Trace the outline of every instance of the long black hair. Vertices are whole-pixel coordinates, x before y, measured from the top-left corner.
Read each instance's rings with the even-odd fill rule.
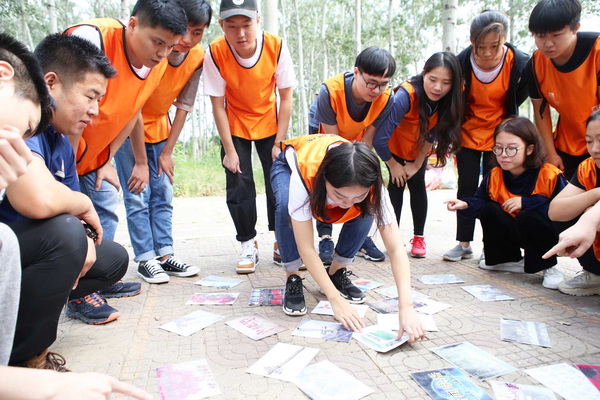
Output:
[[[326,181],[336,188],[355,186],[370,188],[370,194],[361,202],[356,204],[361,212],[361,216],[372,216],[379,226],[383,224],[383,219],[381,211],[381,195],[382,179],[380,163],[378,158],[365,143],[359,142],[351,143],[345,142],[328,150],[317,172],[309,200],[312,214],[324,220],[328,219],[326,204],[327,197],[326,186]]]
[[[429,116],[432,105],[425,92],[423,84],[424,76],[435,68],[442,67],[450,72],[452,83],[451,90],[441,99],[437,103],[438,122],[435,127],[436,133],[436,139],[433,150],[437,158],[436,166],[445,166],[447,156],[456,152],[460,146],[461,142],[460,128],[464,112],[464,99],[462,94],[463,76],[459,61],[454,54],[445,51],[433,54],[426,62],[420,75],[413,77],[410,82],[422,94],[418,104],[419,123],[420,133],[419,138],[416,143],[417,148],[421,147],[428,137],[430,129],[429,124]]]

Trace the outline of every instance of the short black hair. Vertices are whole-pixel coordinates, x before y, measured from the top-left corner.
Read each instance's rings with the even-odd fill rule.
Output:
[[[372,76],[390,78],[394,75],[396,68],[395,58],[386,50],[376,47],[371,46],[366,48],[356,57],[355,66],[359,71]]]
[[[116,74],[116,70],[111,64],[102,50],[89,41],[74,35],[52,34],[45,37],[37,46],[34,53],[40,63],[43,73],[55,72],[64,84],[68,86],[84,79],[85,75],[89,72],[99,73],[108,79],[113,78]]]
[[[529,20],[529,31],[534,34],[542,34],[559,31],[568,25],[573,32],[579,23],[582,9],[579,0],[541,0],[534,8],[531,13]]]
[[[184,35],[187,31],[187,18],[182,4],[180,0],[138,0],[132,10],[131,16],[135,16],[141,26],[155,28],[159,27],[169,31],[176,35]]]
[[[41,116],[39,125],[36,128],[34,134],[39,133],[47,127],[52,116],[54,107],[52,99],[48,91],[39,63],[33,54],[21,43],[11,36],[5,33],[0,33],[0,61],[6,62],[12,66],[14,73],[15,95],[22,99],[28,100],[41,107]]]
[[[188,24],[195,26],[199,25],[203,25],[207,28],[209,28],[212,17],[212,8],[209,3],[205,0],[181,0],[184,10],[187,16],[187,20]]]

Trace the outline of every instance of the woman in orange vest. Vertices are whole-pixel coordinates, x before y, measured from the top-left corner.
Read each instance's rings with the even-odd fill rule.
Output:
[[[388,196],[382,182],[379,160],[366,144],[361,142],[352,143],[338,135],[322,134],[303,136],[285,141],[282,151],[273,164],[271,171],[271,180],[276,202],[275,221],[281,259],[288,275],[284,298],[283,311],[288,315],[302,315],[306,313],[306,309],[299,269],[304,264],[330,302],[336,318],[348,329],[359,331],[366,325],[349,302],[359,303],[364,302],[364,295],[349,279],[350,271],[346,269],[352,262],[375,220],[387,249],[398,290],[400,329],[399,338],[404,330],[412,341],[425,337],[425,332],[418,317],[413,308],[410,292],[410,268],[407,256],[401,244],[400,234],[391,212]],[[314,246],[313,218],[327,223],[343,223],[333,261],[329,268],[325,268]]]
[[[492,152],[494,128],[505,118],[519,114],[519,106],[527,97],[528,93],[525,81],[521,78],[522,72],[530,56],[506,42],[508,27],[508,18],[498,11],[488,10],[480,14],[472,21],[470,29],[470,45],[457,56],[465,78],[465,88],[463,94],[465,101],[465,113],[461,129],[461,147],[455,156],[458,174],[458,184],[457,197],[461,199],[471,197],[476,193],[482,171],[485,176],[491,169],[494,156]],[[470,245],[474,235],[475,219],[466,219],[457,216],[456,239],[459,243],[442,255],[445,261],[457,261],[473,257],[473,251]]]
[[[463,200],[453,199],[446,202],[449,211],[459,211],[459,217],[479,218],[482,226],[485,251],[485,259],[480,260],[479,267],[487,270],[520,273],[535,273],[544,270],[543,286],[550,289],[556,289],[563,278],[562,271],[556,266],[557,260],[555,256],[544,260],[541,256],[557,243],[558,237],[548,216],[548,208],[551,200],[566,186],[567,182],[558,168],[551,164],[544,163],[545,151],[536,127],[530,120],[522,117],[513,117],[505,120],[496,127],[494,134],[494,144],[492,148],[497,166],[486,175],[474,196]],[[521,248],[524,248],[524,259],[521,253]]]
[[[589,236],[586,240],[588,249],[580,244],[583,238],[572,241],[573,228],[561,233],[559,244],[544,256],[550,256],[560,251],[560,255],[569,255],[577,258],[584,271],[573,278],[560,283],[558,289],[563,293],[577,296],[600,295],[600,235],[597,231],[598,227],[596,221],[598,221],[600,196],[600,109],[596,109],[586,121],[586,148],[591,157],[585,160],[579,165],[576,173],[567,186],[550,204],[549,215],[553,221],[567,221],[569,222],[556,224],[560,231],[574,224],[574,228],[579,228],[583,225],[595,224],[586,232]],[[585,218],[580,218],[585,211]],[[578,247],[582,247],[577,251]]]
[[[400,220],[405,184],[409,186],[414,229],[411,252],[412,257],[425,257],[426,251],[424,236],[424,229],[427,213],[427,196],[425,182],[425,173],[428,156],[434,152],[437,157],[437,165],[444,167],[448,153],[456,151],[460,144],[460,122],[463,116],[462,79],[461,69],[457,58],[449,52],[440,52],[434,54],[426,61],[422,73],[405,82],[395,89],[393,108],[387,119],[378,125],[373,142],[373,146],[383,161],[387,164],[390,174],[388,189],[398,224]]]

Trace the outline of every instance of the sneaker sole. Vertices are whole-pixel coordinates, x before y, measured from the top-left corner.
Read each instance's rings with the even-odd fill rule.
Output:
[[[360,299],[355,299],[343,294],[343,293],[338,291],[342,297],[352,304],[361,304],[365,302],[366,300],[366,296]]]
[[[123,292],[115,293],[103,293],[102,291],[98,291],[98,294],[105,298],[123,298],[132,297],[140,294],[142,290],[141,289],[135,292],[127,292],[121,293]]]
[[[81,320],[87,324],[96,325],[105,324],[113,321],[119,318],[121,313],[117,312],[112,314],[107,318],[103,320],[91,319],[90,319],[86,317],[81,314],[77,313],[69,315],[66,314],[68,318]]]
[[[385,257],[381,258],[376,258],[372,257],[367,254],[362,252],[363,251],[359,251],[356,255],[364,258],[367,260],[375,262],[381,262],[385,260]]]
[[[250,274],[255,272],[256,268],[257,267],[251,268],[247,268],[241,269],[236,267],[236,273],[239,274]]]
[[[426,256],[427,255],[413,254],[412,253],[410,254],[412,258],[425,258]]]
[[[164,270],[167,275],[181,277],[187,277],[196,275],[200,273],[200,269],[195,270],[182,272],[176,272]]]
[[[506,272],[514,273],[518,273],[522,274],[525,273],[524,268],[512,267],[504,267],[496,268],[496,266],[488,266],[486,263],[484,268],[480,265],[479,264],[479,268],[487,271]]]
[[[156,284],[164,283],[168,283],[170,279],[169,279],[168,275],[165,280],[165,278],[149,278],[138,272],[137,275],[146,281],[146,282]]]
[[[307,309],[306,307],[302,310],[290,310],[283,306],[282,309],[285,314],[289,316],[301,316],[306,314],[307,313]]]
[[[473,258],[473,254],[469,254],[471,255],[457,256],[459,257],[453,257],[445,255],[443,255],[443,260],[453,262],[461,261],[463,259],[471,259]]]
[[[559,284],[558,289],[561,293],[573,296],[583,297],[595,295],[600,295],[600,289],[596,288],[592,289],[568,288],[570,289],[561,288]]]

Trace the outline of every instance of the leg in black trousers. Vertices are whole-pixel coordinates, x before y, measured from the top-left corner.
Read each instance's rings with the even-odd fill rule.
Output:
[[[491,266],[507,262],[517,262],[522,259],[517,230],[517,226],[513,217],[502,209],[498,203],[494,202],[487,202],[480,211],[479,216],[483,232],[483,240],[485,248],[485,264]]]
[[[268,226],[269,231],[275,231],[275,200],[271,185],[270,173],[273,162],[272,155],[272,151],[275,141],[275,135],[263,139],[254,141],[257,153],[259,157],[262,167],[265,184],[265,189],[267,206]]]
[[[414,235],[419,236],[424,236],[424,228],[426,221],[428,206],[428,200],[425,182],[425,175],[427,164],[427,160],[426,158],[419,169],[407,182],[410,193],[410,201],[414,230]]]
[[[535,211],[521,210],[515,218],[519,240],[524,251],[524,268],[526,273],[535,273],[553,267],[557,262],[556,255],[547,259],[542,259],[542,255],[555,245],[558,241],[558,236],[555,231],[550,220],[546,217]]]

